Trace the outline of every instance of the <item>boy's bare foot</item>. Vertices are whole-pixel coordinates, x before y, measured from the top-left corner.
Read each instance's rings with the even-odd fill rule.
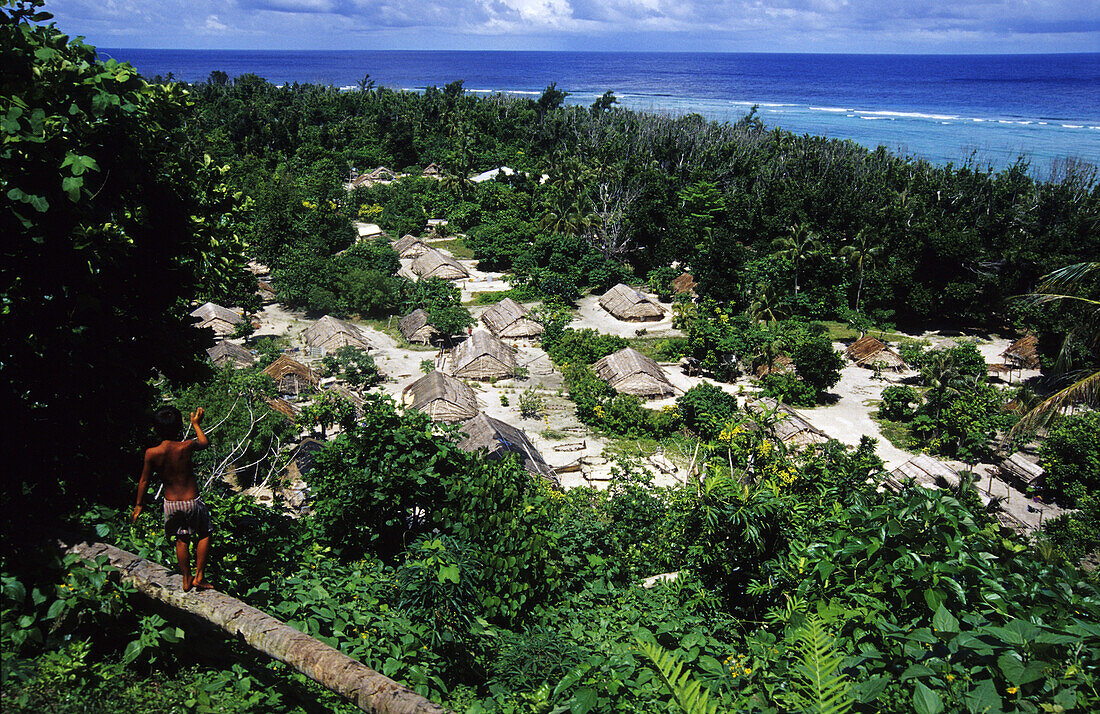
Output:
[[[191,578],[182,578],[182,591],[186,592],[192,589],[195,584]]]
[[[215,587],[203,580],[197,579],[193,581],[192,586],[197,589],[204,590],[211,590]]]

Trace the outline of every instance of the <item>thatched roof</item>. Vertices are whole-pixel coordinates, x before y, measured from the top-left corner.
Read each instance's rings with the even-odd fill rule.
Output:
[[[401,258],[415,258],[432,249],[420,238],[411,234],[407,234],[392,244],[393,249]]]
[[[441,168],[438,164],[433,162],[424,168],[421,175],[425,177],[439,178],[443,176],[443,172]]]
[[[198,326],[203,327],[214,321],[220,321],[235,325],[244,321],[241,315],[229,309],[211,302],[207,302],[202,305],[189,314],[197,319]]]
[[[515,373],[516,361],[515,356],[511,348],[499,339],[482,330],[477,330],[467,339],[456,346],[452,352],[451,373],[456,376],[477,379],[491,379],[511,376]]]
[[[784,355],[779,355],[773,359],[770,368],[766,361],[755,367],[754,373],[757,378],[761,378],[770,374],[782,374],[792,371],[793,360],[788,356]]]
[[[286,376],[291,376],[314,385],[319,382],[318,376],[307,366],[283,354],[264,370],[264,373],[272,377],[276,382],[281,382]]]
[[[461,430],[467,437],[458,443],[458,447],[466,451],[486,450],[488,458],[494,460],[502,459],[509,454],[516,454],[524,468],[530,472],[557,481],[556,475],[522,430],[481,413],[462,425]]]
[[[592,366],[596,374],[618,392],[650,398],[672,396],[675,391],[661,367],[653,360],[631,348],[627,347],[601,359]]]
[[[887,479],[887,485],[899,491],[905,484],[911,481],[920,486],[927,488],[939,488],[941,482],[954,486],[959,483],[959,474],[942,462],[926,454],[919,454],[897,468],[891,472]]]
[[[402,318],[398,324],[399,329],[406,341],[411,343],[415,342],[427,344],[439,331],[429,323],[429,315],[423,308],[415,310]]]
[[[469,277],[468,270],[460,263],[452,257],[445,255],[434,249],[429,249],[415,259],[411,267],[413,272],[422,278],[435,277],[449,280],[460,279]]]
[[[828,435],[813,425],[797,412],[785,404],[779,404],[776,400],[769,398],[762,399],[747,402],[746,407],[750,412],[759,413],[764,409],[773,410],[778,406],[778,420],[772,427],[776,438],[785,444],[802,445],[822,444],[828,441]]]
[[[479,410],[475,393],[469,386],[457,379],[436,370],[408,385],[402,392],[402,402],[409,408],[428,414],[433,421],[454,422],[467,420],[477,415]]]
[[[606,310],[618,319],[626,321],[645,321],[660,320],[664,314],[664,309],[650,300],[637,291],[621,283],[608,290],[599,300],[599,304]]]
[[[1044,471],[1036,459],[1021,452],[1015,452],[1005,459],[998,465],[1001,472],[1013,480],[1028,486],[1033,486],[1042,478]]]
[[[697,283],[696,282],[691,274],[685,272],[672,281],[671,286],[674,292],[678,294],[688,293],[692,291]]]
[[[268,303],[277,301],[277,292],[270,282],[262,279],[257,279],[257,293],[263,302]]]
[[[292,421],[296,420],[300,410],[290,403],[280,398],[268,398],[264,400],[270,408]]]
[[[334,317],[330,315],[325,315],[304,331],[303,338],[307,345],[332,351],[344,346],[353,346],[366,350],[370,349],[370,345],[361,330],[349,322]]]
[[[283,472],[285,474],[293,479],[302,479],[308,476],[313,467],[316,455],[324,449],[325,443],[312,437],[307,437],[294,449],[291,458]]]
[[[1013,342],[1002,354],[1006,363],[1018,369],[1037,369],[1041,366],[1038,351],[1038,338],[1033,334],[1028,334]]]
[[[238,366],[249,366],[254,360],[254,356],[246,349],[234,343],[223,340],[212,347],[206,350],[208,357],[214,364],[221,365],[229,363]]]
[[[906,369],[907,365],[901,357],[882,341],[870,335],[865,335],[847,348],[846,354],[857,365],[873,369],[877,364],[882,367],[899,371]]]
[[[495,336],[506,338],[518,338],[531,337],[542,334],[544,329],[541,324],[531,319],[530,313],[526,308],[510,298],[505,298],[482,314],[481,319]]]

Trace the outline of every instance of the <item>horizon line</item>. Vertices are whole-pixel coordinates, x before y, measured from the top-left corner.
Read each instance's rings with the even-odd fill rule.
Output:
[[[478,49],[360,48],[295,49],[277,48],[217,48],[112,46],[87,43],[98,49],[160,51],[217,52],[287,52],[302,53],[325,52],[412,52],[435,53],[495,53],[558,54],[639,54],[658,55],[677,54],[692,55],[762,55],[785,56],[858,56],[881,57],[1023,57],[1100,55],[1100,51],[1036,52],[1016,52],[1000,53],[978,52],[782,52],[755,50],[718,50],[708,51],[686,50],[616,50]]]

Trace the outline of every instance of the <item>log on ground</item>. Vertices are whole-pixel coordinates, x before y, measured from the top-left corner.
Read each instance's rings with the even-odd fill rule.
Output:
[[[328,689],[348,699],[364,711],[380,714],[451,714],[448,710],[337,650],[236,599],[214,590],[182,592],[180,576],[159,565],[143,559],[134,554],[104,543],[81,543],[71,546],[60,542],[61,549],[89,561],[106,554],[111,565],[119,570],[122,580],[132,584],[145,596],[201,618],[242,639],[253,648],[291,666]]]

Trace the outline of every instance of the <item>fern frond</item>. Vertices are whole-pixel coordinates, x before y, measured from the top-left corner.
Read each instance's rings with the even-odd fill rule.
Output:
[[[649,660],[672,694],[672,700],[684,714],[717,714],[719,702],[709,701],[710,692],[688,672],[684,671],[684,664],[658,644],[644,641],[636,637],[637,647]]]
[[[800,710],[814,714],[845,714],[852,708],[852,701],[848,695],[850,683],[839,669],[843,659],[836,649],[833,640],[825,630],[819,618],[813,617],[797,633],[800,660],[794,669],[796,675],[793,682]]]

